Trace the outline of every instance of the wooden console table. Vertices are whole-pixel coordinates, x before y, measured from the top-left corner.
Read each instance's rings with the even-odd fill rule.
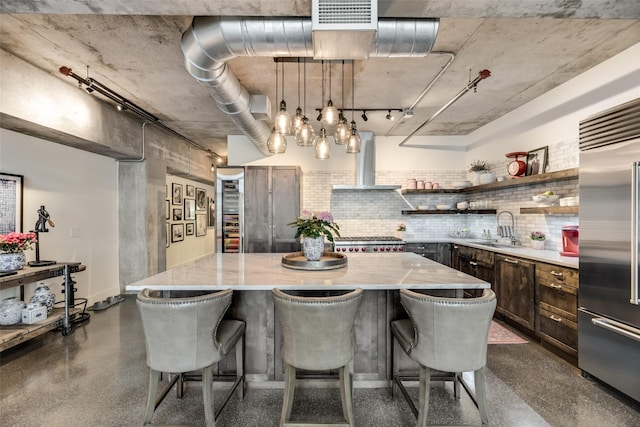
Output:
[[[3,277],[0,277],[0,289],[6,289],[16,287],[22,287],[27,284],[55,277],[64,277],[65,293],[64,308],[55,308],[53,312],[48,315],[46,320],[32,324],[24,324],[20,323],[7,326],[0,326],[0,352],[58,327],[62,327],[62,334],[66,336],[72,331],[70,319],[80,310],[70,305],[68,296],[73,294],[73,282],[71,277],[72,273],[84,271],[87,267],[77,262],[69,262],[67,263],[57,263],[49,266],[39,267],[32,267],[26,266],[16,274]],[[24,298],[22,290],[20,298]]]

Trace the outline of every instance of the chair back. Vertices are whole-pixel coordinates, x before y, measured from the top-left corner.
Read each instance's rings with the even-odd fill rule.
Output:
[[[414,328],[414,339],[409,353],[412,358],[427,367],[448,372],[461,372],[474,371],[486,365],[486,359],[489,329],[496,305],[496,296],[492,290],[485,289],[482,296],[475,298],[445,298],[426,295],[401,288],[400,293],[402,303],[411,318]]]
[[[232,290],[226,290],[201,296],[184,298],[163,298],[151,296],[149,289],[143,289],[137,296],[137,305],[142,318],[147,356],[147,363],[150,368],[163,372],[186,372],[204,368],[222,359],[224,351],[217,339],[217,329],[232,300]]]
[[[289,295],[275,288],[273,294],[276,314],[282,327],[283,343],[282,351],[284,362],[301,369],[318,370],[334,369],[344,366],[352,360],[354,353],[355,338],[353,332],[354,320],[362,298],[362,289],[358,289],[340,296],[324,297],[303,297]]]

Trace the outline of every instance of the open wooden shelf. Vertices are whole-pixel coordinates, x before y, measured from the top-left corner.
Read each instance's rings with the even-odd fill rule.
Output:
[[[402,215],[440,215],[463,214],[496,214],[496,209],[466,210],[459,210],[453,209],[451,210],[402,210]]]
[[[552,215],[573,214],[577,215],[579,212],[579,206],[552,206],[548,207],[524,207],[520,208],[520,214],[543,214]]]

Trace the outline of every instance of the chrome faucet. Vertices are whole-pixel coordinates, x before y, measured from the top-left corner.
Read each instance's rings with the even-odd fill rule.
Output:
[[[497,216],[497,233],[499,237],[506,237],[510,238],[510,244],[516,246],[520,246],[521,242],[515,237],[516,228],[515,227],[515,219],[513,214],[509,211],[501,211]],[[500,217],[504,214],[508,214],[511,218],[511,226],[500,226]]]

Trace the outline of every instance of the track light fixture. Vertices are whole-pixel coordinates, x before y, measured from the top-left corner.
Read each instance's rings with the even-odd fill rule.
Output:
[[[364,110],[361,116],[361,117],[365,122],[368,121],[368,118],[366,114],[366,110]]]
[[[395,120],[395,117],[391,114],[391,110],[388,110],[388,114],[386,115],[386,119],[391,121]]]

